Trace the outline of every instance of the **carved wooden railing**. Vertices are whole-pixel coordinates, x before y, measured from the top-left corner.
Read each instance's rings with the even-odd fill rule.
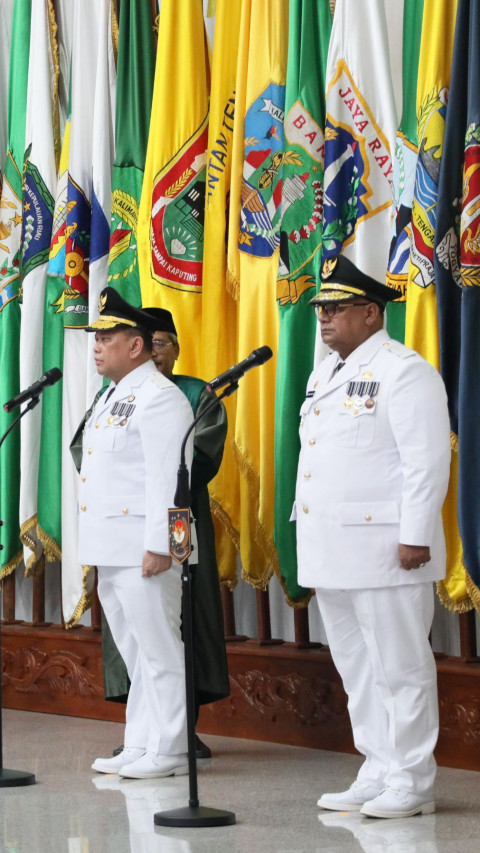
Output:
[[[237,633],[234,603],[235,592],[221,588],[231,687],[231,697],[200,709],[199,730],[203,732],[343,751],[354,751],[345,695],[327,647],[310,640],[309,609],[294,608],[294,640],[289,642],[272,635],[269,591],[256,590],[254,598],[256,610],[256,636],[252,637]],[[5,707],[123,721],[124,706],[104,701],[101,653],[101,614],[95,593],[91,610],[91,626],[68,629],[45,621],[45,577],[41,574],[34,577],[31,622],[15,619],[15,579],[13,575],[3,581],[2,670],[3,703]],[[460,656],[436,654],[438,677],[441,727],[437,755],[438,762],[449,766],[480,770],[480,663],[477,652],[475,615],[473,611],[459,616]]]

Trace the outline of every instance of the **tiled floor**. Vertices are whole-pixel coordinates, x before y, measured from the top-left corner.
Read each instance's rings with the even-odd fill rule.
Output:
[[[238,823],[228,827],[179,829],[154,827],[153,814],[188,804],[189,776],[147,782],[120,780],[115,776],[96,774],[89,769],[94,757],[110,754],[112,748],[121,743],[123,727],[118,724],[3,710],[4,768],[34,772],[36,785],[0,789],[0,853],[241,853],[395,853],[480,853],[480,774],[439,768],[436,815],[391,821],[362,818],[358,815],[319,811],[315,802],[324,790],[343,790],[354,777],[360,761],[359,757],[234,739],[205,737],[215,754],[209,765],[198,770],[200,805],[235,811]]]

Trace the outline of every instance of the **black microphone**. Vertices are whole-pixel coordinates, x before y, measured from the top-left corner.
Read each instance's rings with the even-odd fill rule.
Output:
[[[245,359],[218,376],[208,383],[207,387],[211,390],[215,390],[233,382],[235,382],[243,376],[245,372],[258,365],[262,364],[271,358],[273,354],[271,348],[267,346],[262,346],[254,351]]]
[[[62,372],[59,368],[55,367],[46,371],[41,377],[28,388],[13,397],[12,399],[5,403],[3,407],[6,412],[9,412],[21,405],[32,398],[38,396],[48,386],[55,384],[62,376]]]

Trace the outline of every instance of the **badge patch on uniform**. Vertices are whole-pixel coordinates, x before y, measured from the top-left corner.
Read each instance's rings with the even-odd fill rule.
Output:
[[[190,509],[176,509],[168,509],[169,548],[169,552],[172,558],[182,564],[190,555],[192,550],[191,545]]]

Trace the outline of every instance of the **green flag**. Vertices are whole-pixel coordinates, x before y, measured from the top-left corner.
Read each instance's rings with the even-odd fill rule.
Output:
[[[155,54],[150,1],[123,0],[120,6],[117,73],[115,140],[116,148],[112,187],[112,209],[108,283],[116,288],[126,300],[137,306],[141,306],[141,299],[137,252],[137,224],[148,137],[155,65]]]
[[[5,166],[0,209],[0,434],[4,433],[18,413],[6,414],[3,409],[3,404],[19,391],[19,358],[20,316],[19,293],[21,281],[22,174],[25,139],[30,28],[31,0],[15,0],[12,25],[8,101],[8,148]],[[1,545],[1,578],[14,570],[22,560],[21,546],[19,536],[20,438],[20,432],[17,427],[7,439],[0,451],[0,510],[4,526],[0,528]]]
[[[287,73],[285,113],[285,144],[282,160],[283,177],[280,261],[277,294],[280,322],[276,393],[275,442],[275,543],[278,551],[281,576],[288,600],[294,601],[309,598],[308,592],[297,584],[296,538],[295,523],[289,523],[294,498],[296,474],[300,444],[298,436],[299,412],[313,363],[316,324],[315,315],[308,303],[314,294],[319,277],[322,232],[325,101],[325,71],[332,20],[328,0],[290,0],[289,45]]]
[[[403,29],[403,55],[402,59],[403,75],[402,79],[403,105],[402,117],[397,134],[394,167],[394,196],[396,212],[395,231],[391,246],[387,276],[387,283],[405,294],[409,269],[412,208],[418,150],[417,127],[417,112],[416,108],[418,68],[423,16],[423,0],[404,0]],[[405,300],[389,303],[386,310],[387,328],[390,335],[403,343],[405,335]]]

